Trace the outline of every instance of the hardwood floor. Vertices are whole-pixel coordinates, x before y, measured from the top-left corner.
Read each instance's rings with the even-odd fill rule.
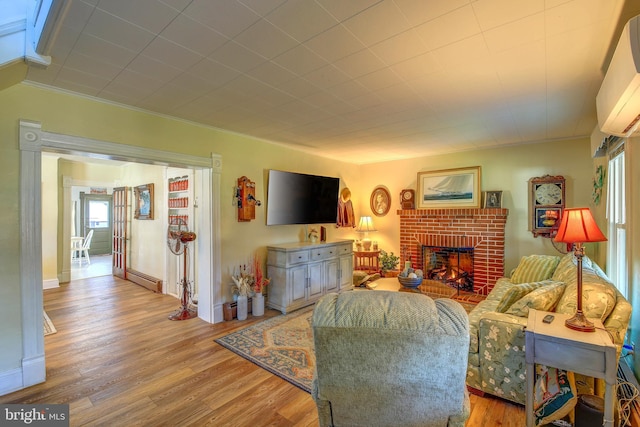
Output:
[[[0,403],[65,403],[70,405],[71,426],[96,425],[115,426],[318,426],[315,404],[309,394],[213,342],[213,339],[280,313],[267,309],[264,317],[211,325],[199,319],[171,322],[167,317],[179,307],[179,301],[172,297],[153,293],[135,284],[109,276],[74,281],[59,288],[44,290],[44,305],[58,332],[45,337],[47,379],[45,383],[0,397]],[[525,426],[524,408],[493,397],[480,397],[471,395],[472,412],[467,427],[500,426]]]

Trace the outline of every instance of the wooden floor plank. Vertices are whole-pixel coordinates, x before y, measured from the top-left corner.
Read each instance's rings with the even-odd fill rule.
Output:
[[[130,282],[108,276],[98,278],[78,280],[57,288],[44,290],[44,305],[58,332],[45,338],[47,382],[0,397],[0,403],[70,403],[71,425],[183,426],[316,426],[318,422],[315,404],[309,394],[217,344],[214,339],[281,313],[267,309],[263,317],[211,325],[199,319],[171,322],[167,317],[180,307],[178,300],[171,296],[156,294]],[[471,396],[472,412],[467,427],[479,427],[499,425],[517,427],[524,426],[524,408],[491,396]]]

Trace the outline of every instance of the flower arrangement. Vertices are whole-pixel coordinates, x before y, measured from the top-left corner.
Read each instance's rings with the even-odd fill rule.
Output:
[[[311,242],[316,242],[318,238],[318,233],[317,229],[313,228],[309,231],[308,235],[308,239],[309,238]]]
[[[248,296],[260,293],[262,293],[264,288],[270,283],[270,279],[264,277],[262,272],[261,261],[258,256],[254,256],[248,271],[246,265],[240,266],[232,276],[233,283],[232,288],[233,294],[239,296]]]
[[[261,261],[258,256],[254,256],[253,259],[254,281],[253,287],[255,294],[262,293],[264,288],[270,283],[270,279],[263,277],[261,265]]]

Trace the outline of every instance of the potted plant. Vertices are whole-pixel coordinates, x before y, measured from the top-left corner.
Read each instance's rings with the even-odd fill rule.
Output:
[[[395,255],[393,252],[387,252],[381,249],[379,257],[379,260],[383,276],[388,277],[394,277],[398,272],[396,269],[400,261],[400,257]]]

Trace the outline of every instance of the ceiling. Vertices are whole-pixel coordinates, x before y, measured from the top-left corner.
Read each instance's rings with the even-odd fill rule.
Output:
[[[26,80],[278,143],[289,145],[323,156],[360,164],[509,145],[589,136],[596,125],[595,98],[619,30],[623,0],[220,0],[72,0],[50,53],[53,63],[47,68],[30,67]]]

